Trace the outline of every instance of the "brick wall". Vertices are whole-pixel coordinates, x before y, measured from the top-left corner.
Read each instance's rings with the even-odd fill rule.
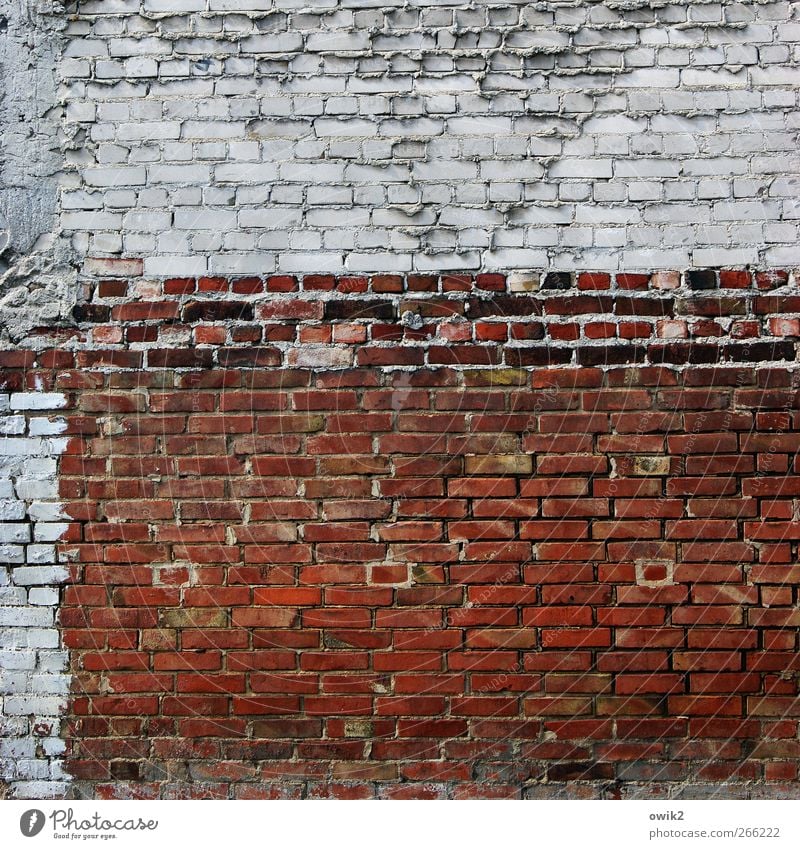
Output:
[[[799,262],[797,222],[798,12],[794,3],[689,2],[561,3],[317,0],[307,4],[278,0],[92,0],[71,4],[61,69],[69,139],[60,224],[80,255],[143,256],[147,274],[337,273],[525,269],[650,271],[752,263],[775,267]]]
[[[61,718],[66,708],[69,689],[68,657],[61,640],[56,615],[60,599],[60,586],[68,576],[68,570],[58,561],[56,543],[70,527],[58,497],[57,463],[68,444],[65,419],[54,412],[68,404],[65,394],[25,390],[25,384],[9,375],[4,382],[4,394],[0,394],[0,739],[0,792],[10,787],[17,796],[25,798],[62,795],[71,777],[63,771],[61,757],[66,747],[61,737]],[[22,367],[25,362],[25,354],[2,352],[3,367]],[[33,379],[31,389],[40,388]]]
[[[68,446],[59,464],[62,507],[73,519],[62,547],[72,570],[59,615],[74,680],[65,731],[73,793],[102,797],[341,797],[776,796],[793,794],[798,763],[797,624],[797,298],[794,278],[783,272],[700,273],[366,277],[105,279],[93,286],[76,330],[34,334],[29,354],[4,354],[4,381],[65,394]]]
[[[0,108],[0,717],[0,796],[317,795],[791,795],[797,779],[797,561],[798,119],[798,4],[786,2],[427,2],[251,0],[0,0],[0,57],[12,84]]]

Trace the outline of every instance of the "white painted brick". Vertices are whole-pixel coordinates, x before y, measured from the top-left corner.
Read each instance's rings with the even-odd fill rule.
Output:
[[[765,251],[765,261],[768,266],[781,268],[788,266],[797,266],[800,262],[800,245],[795,244],[791,246],[771,247]]]
[[[352,271],[365,271],[376,272],[380,271],[395,272],[411,271],[413,264],[412,256],[398,253],[383,252],[369,253],[360,253],[354,252],[349,254],[346,260],[347,270]]]
[[[61,418],[52,418],[35,417],[30,419],[28,427],[28,431],[31,436],[43,436],[56,435],[64,432],[67,428],[67,423],[65,419]]]
[[[208,260],[205,256],[166,255],[145,258],[144,263],[145,274],[157,276],[196,275],[204,275],[208,270]]]
[[[58,486],[56,480],[48,479],[20,478],[15,483],[16,494],[18,498],[30,500],[39,499],[52,499],[58,497]]]
[[[64,506],[61,502],[48,502],[34,501],[29,504],[28,509],[28,514],[31,519],[36,522],[51,522],[65,519]]]
[[[38,521],[34,524],[33,537],[35,542],[51,542],[59,540],[65,534],[69,527],[69,523],[59,522],[48,522]]]
[[[33,670],[36,665],[36,653],[30,651],[4,650],[0,652],[0,668],[7,670]]]
[[[63,394],[57,393],[44,393],[28,392],[26,393],[13,393],[10,397],[10,408],[13,410],[46,410],[57,409],[65,407],[67,403],[67,398]]]
[[[27,524],[19,524],[4,522],[0,522],[0,543],[27,543],[30,539],[30,526]]]
[[[0,502],[0,522],[4,522],[16,520],[24,519],[26,515],[26,506],[24,502],[15,500],[4,500]]]
[[[329,273],[341,273],[345,271],[343,256],[340,252],[327,251],[314,254],[285,254],[280,257],[279,271],[293,273],[303,273],[309,266],[309,262],[314,262],[315,266],[320,272]]]
[[[0,435],[20,435],[25,433],[26,423],[24,416],[2,416],[0,419]]]
[[[414,269],[421,272],[440,271],[478,270],[481,266],[481,254],[477,251],[456,253],[440,253],[426,254],[418,253],[413,256]],[[462,245],[464,241],[464,235],[462,231]]]
[[[27,557],[27,563],[32,564],[52,564],[56,562],[56,552],[55,547],[51,545],[35,544],[27,545],[26,553]]]
[[[486,252],[483,258],[487,268],[494,269],[514,268],[527,269],[533,269],[542,268],[548,266],[547,253],[541,250],[525,249],[512,249],[508,248]]]
[[[25,604],[28,598],[26,591],[22,588],[16,587],[1,586],[0,589],[0,606],[20,605]]]
[[[571,178],[610,178],[612,174],[612,160],[567,158],[551,164],[548,169],[548,175],[550,179]]]
[[[206,0],[144,0],[144,10],[150,12],[163,12],[173,14],[182,12],[205,11]]]
[[[69,781],[36,781],[20,780],[14,783],[16,797],[22,799],[62,799],[69,787]]]
[[[65,698],[27,695],[25,696],[7,696],[4,700],[4,712],[11,716],[16,715],[39,714],[45,716],[57,716],[66,709]]]
[[[34,587],[28,593],[28,600],[30,604],[46,606],[57,606],[59,599],[59,593],[57,589],[50,587]]]
[[[21,545],[0,544],[0,563],[8,564],[26,563],[26,549]]]
[[[68,571],[64,566],[46,565],[36,566],[15,566],[13,570],[13,581],[16,585],[25,586],[42,586],[58,584],[64,581],[68,578]]]
[[[43,628],[25,627],[6,627],[0,629],[0,647],[20,649],[58,649],[60,640],[58,631],[52,627]]]
[[[664,269],[671,270],[677,268],[683,268],[689,265],[689,254],[687,249],[667,249],[653,248],[651,249],[627,250],[623,252],[622,267],[629,271],[651,271],[655,269]]]
[[[52,610],[46,608],[24,607],[0,607],[0,627],[7,626],[41,628],[46,628],[53,624]]]

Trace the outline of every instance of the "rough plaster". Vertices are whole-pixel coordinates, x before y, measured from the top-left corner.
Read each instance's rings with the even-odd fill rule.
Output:
[[[0,71],[4,80],[0,98],[0,305],[0,325],[11,338],[18,338],[33,326],[66,318],[75,298],[75,273],[70,264],[68,245],[58,237],[57,195],[59,174],[63,161],[61,133],[61,108],[57,96],[56,68],[61,50],[61,33],[65,25],[62,5],[51,0],[0,0]]]

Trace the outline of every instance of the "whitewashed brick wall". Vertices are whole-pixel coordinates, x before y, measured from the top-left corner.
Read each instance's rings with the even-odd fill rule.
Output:
[[[87,0],[72,4],[61,71],[70,147],[62,197],[62,226],[81,255],[144,256],[148,275],[532,268],[645,270],[699,266],[781,266],[798,262],[798,121],[800,4],[789,2],[519,2],[511,0]]]
[[[63,648],[57,626],[60,586],[67,577],[67,568],[59,564],[55,544],[67,528],[58,495],[57,462],[66,447],[65,422],[52,412],[64,407],[67,399],[61,394],[27,392],[0,395],[0,797],[37,798],[63,796],[69,777],[62,769],[63,740],[59,739],[61,716],[66,708],[69,684],[67,652]]]

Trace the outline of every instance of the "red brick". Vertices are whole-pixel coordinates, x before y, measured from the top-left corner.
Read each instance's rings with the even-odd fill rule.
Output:
[[[753,307],[766,321],[743,321],[746,298],[694,297],[685,305],[619,290],[662,286],[661,277],[626,274],[576,274],[580,295],[506,295],[504,275],[421,275],[363,278],[306,275],[302,295],[293,277],[170,280],[160,285],[175,301],[116,302],[112,324],[99,323],[93,337],[47,335],[38,355],[8,351],[3,361],[10,387],[67,389],[72,439],[60,461],[60,495],[72,518],[62,550],[75,552],[59,615],[79,688],[72,700],[77,774],[110,794],[116,777],[139,772],[111,741],[151,739],[153,758],[177,758],[209,795],[266,797],[279,785],[306,795],[440,795],[519,795],[525,781],[585,779],[587,792],[612,778],[645,782],[753,780],[792,781],[797,774],[795,686],[785,673],[797,671],[795,537],[797,389],[788,366],[626,365],[641,348],[579,349],[579,357],[600,367],[570,367],[580,326],[589,338],[642,338],[679,320],[694,337],[717,338],[732,357],[724,319],[734,319],[730,337],[775,333],[794,346],[791,297],[761,294]],[[284,346],[331,341],[358,347],[359,366],[340,370],[280,369]],[[176,344],[177,297],[206,292],[189,310],[197,350]],[[653,355],[692,362],[718,349],[667,341]],[[640,475],[637,457],[669,457],[669,474]],[[420,332],[394,322],[398,305],[426,315]],[[750,272],[723,271],[721,287],[749,288]],[[565,316],[549,325],[558,347],[541,345],[543,325],[529,316]],[[101,297],[125,298],[129,286],[101,283]],[[788,351],[757,341],[753,356],[784,356]],[[168,793],[160,781],[129,783],[145,793]],[[143,280],[136,289],[155,299],[160,286]],[[394,298],[405,290],[438,293],[448,296]],[[154,345],[144,363],[136,341]],[[510,314],[514,345],[504,351]],[[361,300],[369,285],[382,299]],[[221,300],[231,290],[247,300]],[[616,351],[620,367],[604,368]],[[453,313],[476,318],[452,324]]]

